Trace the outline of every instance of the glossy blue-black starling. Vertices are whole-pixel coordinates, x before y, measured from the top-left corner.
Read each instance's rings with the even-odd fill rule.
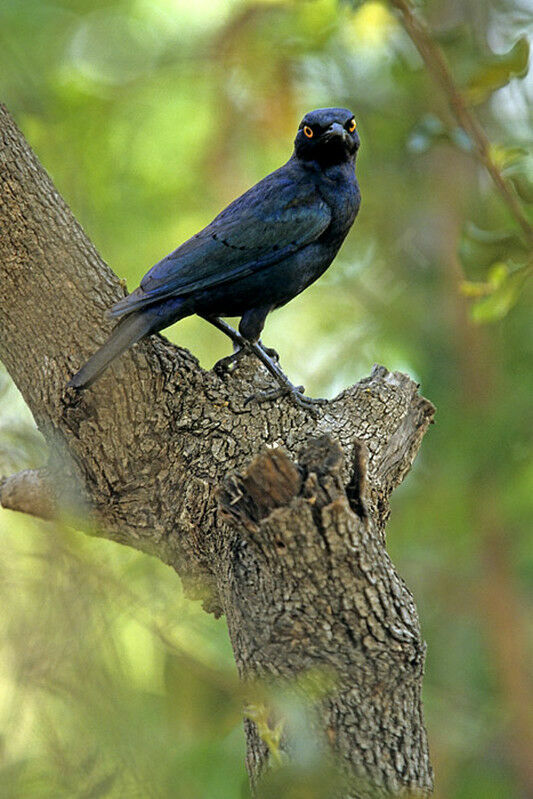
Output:
[[[303,118],[296,135],[294,152],[286,164],[266,177],[229,205],[206,227],[151,268],[135,291],[115,304],[108,312],[109,316],[120,320],[105,343],[70,380],[69,385],[80,390],[92,384],[115,358],[144,336],[156,332],[189,315],[198,314],[230,336],[237,348],[235,353],[218,363],[223,369],[245,352],[254,351],[282,387],[270,397],[289,392],[300,405],[309,405],[313,402],[288,381],[269,350],[263,347],[259,339],[268,313],[288,302],[321,276],[335,257],[354,220],[360,206],[360,193],[355,174],[355,161],[359,140],[353,114],[345,108],[326,108],[312,111]],[[219,317],[241,316],[238,333]]]

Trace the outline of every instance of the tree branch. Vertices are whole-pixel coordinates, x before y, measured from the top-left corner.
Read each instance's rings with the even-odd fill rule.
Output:
[[[362,511],[369,501],[362,473],[349,501],[343,483],[344,456],[339,446],[326,436],[310,441],[301,453],[297,467],[280,448],[259,454],[243,475],[231,474],[224,482],[219,501],[225,513],[232,520],[247,546],[241,551],[238,567],[247,573],[246,592],[242,583],[232,575],[228,581],[228,602],[233,607],[231,634],[240,673],[248,679],[274,677],[292,685],[299,674],[310,672],[314,675],[315,701],[325,748],[331,749],[348,776],[347,795],[377,799],[409,791],[410,795],[426,796],[432,790],[432,775],[422,720],[420,690],[425,651],[412,595],[399,578],[385,550],[379,515]],[[254,784],[264,764],[264,745],[255,726],[248,727],[248,764]],[[316,699],[316,671],[333,675],[334,685],[325,698]],[[393,728],[384,723],[389,708],[396,708]],[[400,708],[418,708],[415,715]],[[375,751],[382,753],[376,768]]]
[[[7,509],[23,512],[47,520],[54,518],[56,514],[56,504],[49,484],[45,474],[39,470],[31,470],[27,469],[9,477],[0,478],[0,505]]]
[[[399,11],[405,28],[431,74],[444,91],[450,106],[459,124],[468,134],[475,145],[477,156],[489,173],[497,189],[512,215],[522,230],[528,243],[533,245],[533,227],[526,216],[515,193],[492,158],[490,142],[484,130],[470,109],[455,82],[442,49],[433,37],[427,25],[413,10],[410,0],[390,0],[391,4]]]
[[[76,403],[65,386],[67,379],[108,334],[102,314],[123,292],[120,282],[99,257],[4,108],[0,107],[0,356],[23,395],[50,447],[50,460],[45,473],[59,507],[83,501],[85,517],[106,536],[159,557],[178,571],[190,596],[202,598],[206,609],[226,615],[236,659],[243,677],[269,673],[288,677],[307,668],[304,647],[315,663],[338,665],[342,687],[323,707],[321,721],[353,780],[349,796],[364,797],[367,778],[382,791],[429,790],[431,779],[420,705],[423,648],[412,598],[395,573],[384,547],[389,494],[408,472],[435,410],[408,377],[376,366],[373,373],[318,410],[316,419],[283,397],[270,405],[245,405],[245,397],[271,385],[271,378],[253,358],[244,359],[234,373],[222,377],[202,369],[191,354],[168,343],[162,336],[151,336],[120,358]],[[44,484],[38,474],[11,479],[27,492],[11,506],[39,509]],[[266,758],[254,724],[247,722],[250,772],[254,780]],[[294,584],[294,573],[302,575],[302,597],[293,605],[284,587]],[[336,631],[332,640],[307,620],[317,615]],[[378,734],[367,730],[368,723],[380,727],[387,749],[382,758]],[[243,496],[216,501],[221,484],[223,498],[237,485]],[[398,717],[410,754],[393,731]],[[277,623],[271,616],[269,596],[281,612]],[[364,749],[369,741],[373,747],[374,767]],[[311,444],[325,435],[337,444]],[[382,765],[395,752],[395,766]],[[283,445],[284,455],[270,451]]]

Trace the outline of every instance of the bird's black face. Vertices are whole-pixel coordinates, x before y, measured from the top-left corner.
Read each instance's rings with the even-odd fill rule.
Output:
[[[297,157],[305,161],[318,163],[322,168],[346,162],[355,158],[360,143],[353,114],[350,110],[342,108],[324,108],[309,112],[302,120],[295,141],[295,153]]]

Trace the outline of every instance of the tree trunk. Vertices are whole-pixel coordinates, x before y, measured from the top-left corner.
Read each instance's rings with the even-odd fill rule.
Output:
[[[430,794],[432,778],[420,701],[424,651],[415,604],[384,549],[389,494],[408,472],[435,410],[408,377],[376,366],[371,375],[319,409],[317,419],[284,398],[270,404],[244,404],[245,397],[270,384],[270,377],[252,358],[245,359],[234,373],[224,377],[202,370],[192,355],[155,334],[120,358],[95,386],[76,399],[65,382],[110,332],[102,313],[124,293],[119,280],[103,263],[4,108],[0,108],[0,356],[20,390],[48,444],[51,458],[43,470],[22,472],[0,482],[0,499],[5,506],[50,518],[59,508],[84,506],[92,531],[159,557],[178,571],[190,596],[203,599],[206,610],[225,614],[239,672],[248,685],[259,679],[312,697],[317,739],[323,739],[347,780],[342,797]],[[246,721],[248,768],[253,786],[270,758],[267,738],[258,719]],[[332,675],[328,690],[313,694],[303,676],[320,672]],[[281,746],[290,753],[294,743],[286,732]]]

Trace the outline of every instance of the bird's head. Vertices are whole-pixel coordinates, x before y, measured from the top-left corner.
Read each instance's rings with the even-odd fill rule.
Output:
[[[300,124],[295,140],[295,154],[299,159],[309,162],[316,162],[323,168],[348,161],[354,159],[360,144],[353,113],[349,110],[344,108],[324,108],[312,111],[306,114]]]

